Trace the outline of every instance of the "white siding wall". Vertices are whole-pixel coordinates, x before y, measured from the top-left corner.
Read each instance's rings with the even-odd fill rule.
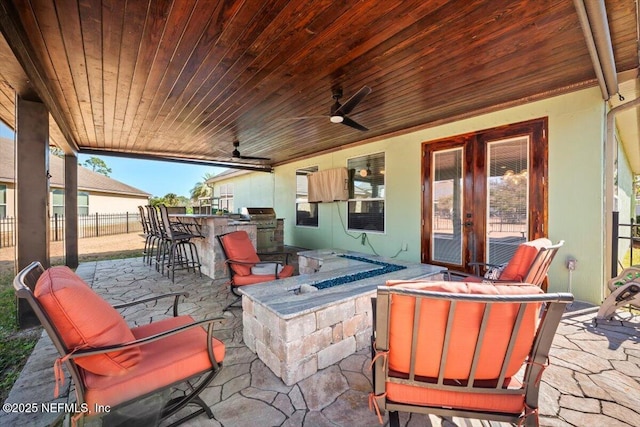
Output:
[[[127,212],[134,213],[138,213],[138,206],[148,204],[148,199],[145,197],[140,197],[116,195],[108,195],[97,193],[89,193],[89,214],[93,214],[97,213],[101,214],[118,213],[123,213]]]

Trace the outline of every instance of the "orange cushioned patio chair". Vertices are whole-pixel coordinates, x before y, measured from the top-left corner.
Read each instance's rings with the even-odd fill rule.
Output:
[[[280,256],[284,257],[284,262],[280,261],[261,261],[260,257],[255,248],[247,232],[243,230],[239,230],[217,236],[229,267],[230,283],[232,292],[239,297],[230,307],[238,301],[241,295],[236,289],[242,286],[256,284],[293,276],[294,271],[294,267],[288,264],[288,253],[273,252],[259,255]]]
[[[538,426],[538,397],[541,374],[548,361],[549,349],[565,308],[574,298],[568,293],[546,294],[537,286],[526,284],[498,285],[460,282],[388,281],[386,286],[380,286],[374,299],[373,372],[373,389],[369,403],[378,413],[381,423],[383,411],[388,411],[391,427],[399,426],[399,411],[510,422],[528,426]],[[524,365],[524,373],[516,375]]]
[[[77,421],[85,422],[85,417],[102,422],[103,426],[128,425],[156,425],[170,417],[175,425],[204,413],[213,418],[212,412],[199,395],[220,371],[225,354],[225,344],[213,337],[213,324],[221,318],[196,321],[190,316],[178,315],[178,300],[185,293],[174,293],[113,306],[106,302],[69,268],[60,266],[44,270],[40,263],[34,262],[21,271],[13,281],[17,296],[27,300],[47,332],[60,355],[53,366],[56,376],[56,395],[60,381],[65,381],[59,364],[63,361],[75,385],[77,407],[82,409],[72,417]],[[173,298],[173,316],[146,325],[130,328],[117,310],[167,297]],[[185,408],[189,403],[199,406],[195,412]]]
[[[546,290],[545,281],[550,266],[557,252],[565,244],[562,240],[555,244],[547,238],[539,238],[519,245],[511,259],[506,265],[500,266],[483,263],[469,263],[474,269],[474,274],[448,270],[443,272],[446,280],[458,280],[468,282],[480,282],[484,281],[499,282],[518,282],[531,284],[542,287]],[[482,277],[480,268],[487,268],[487,273]]]

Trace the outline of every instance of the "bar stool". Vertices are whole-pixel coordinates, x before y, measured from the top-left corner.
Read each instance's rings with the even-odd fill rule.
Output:
[[[195,245],[191,240],[195,238],[203,238],[201,234],[194,233],[179,222],[171,222],[168,213],[166,206],[162,204],[158,206],[160,217],[160,222],[163,226],[164,236],[162,247],[162,267],[166,260],[167,271],[167,276],[171,278],[173,283],[176,269],[184,269],[198,271],[201,278],[201,266],[197,249]]]
[[[147,260],[148,264],[151,265],[155,262],[156,271],[161,271],[161,259],[160,261],[161,250],[165,236],[164,232],[159,220],[157,211],[155,206],[147,205],[145,208],[147,212],[147,216],[151,235],[149,253]]]
[[[143,262],[150,262],[150,258],[153,246],[153,240],[155,237],[152,231],[148,215],[143,206],[138,206],[139,214],[145,240],[143,251]]]

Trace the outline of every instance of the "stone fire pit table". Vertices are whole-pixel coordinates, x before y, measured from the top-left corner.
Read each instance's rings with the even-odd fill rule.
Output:
[[[242,295],[244,343],[287,385],[292,385],[337,362],[357,351],[369,346],[372,330],[371,297],[375,296],[377,286],[382,285],[388,280],[403,280],[423,278],[440,279],[443,267],[403,261],[347,251],[331,250],[315,250],[298,253],[301,271],[313,271],[317,272],[240,288]],[[347,284],[332,285],[352,279]],[[325,288],[317,290],[314,285]]]

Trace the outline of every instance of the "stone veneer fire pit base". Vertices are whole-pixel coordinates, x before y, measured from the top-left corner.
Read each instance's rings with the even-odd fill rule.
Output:
[[[375,296],[376,287],[392,279],[402,280],[427,277],[437,279],[443,267],[392,260],[363,254],[325,250],[299,252],[302,264],[314,263],[320,267],[318,272],[242,288],[243,298],[243,331],[245,344],[287,385],[292,385],[337,362],[357,351],[369,346],[372,329],[371,297]],[[313,284],[333,278],[372,270],[380,267],[370,263],[338,256],[344,253],[383,262],[405,266],[401,270],[321,290],[312,289]]]

